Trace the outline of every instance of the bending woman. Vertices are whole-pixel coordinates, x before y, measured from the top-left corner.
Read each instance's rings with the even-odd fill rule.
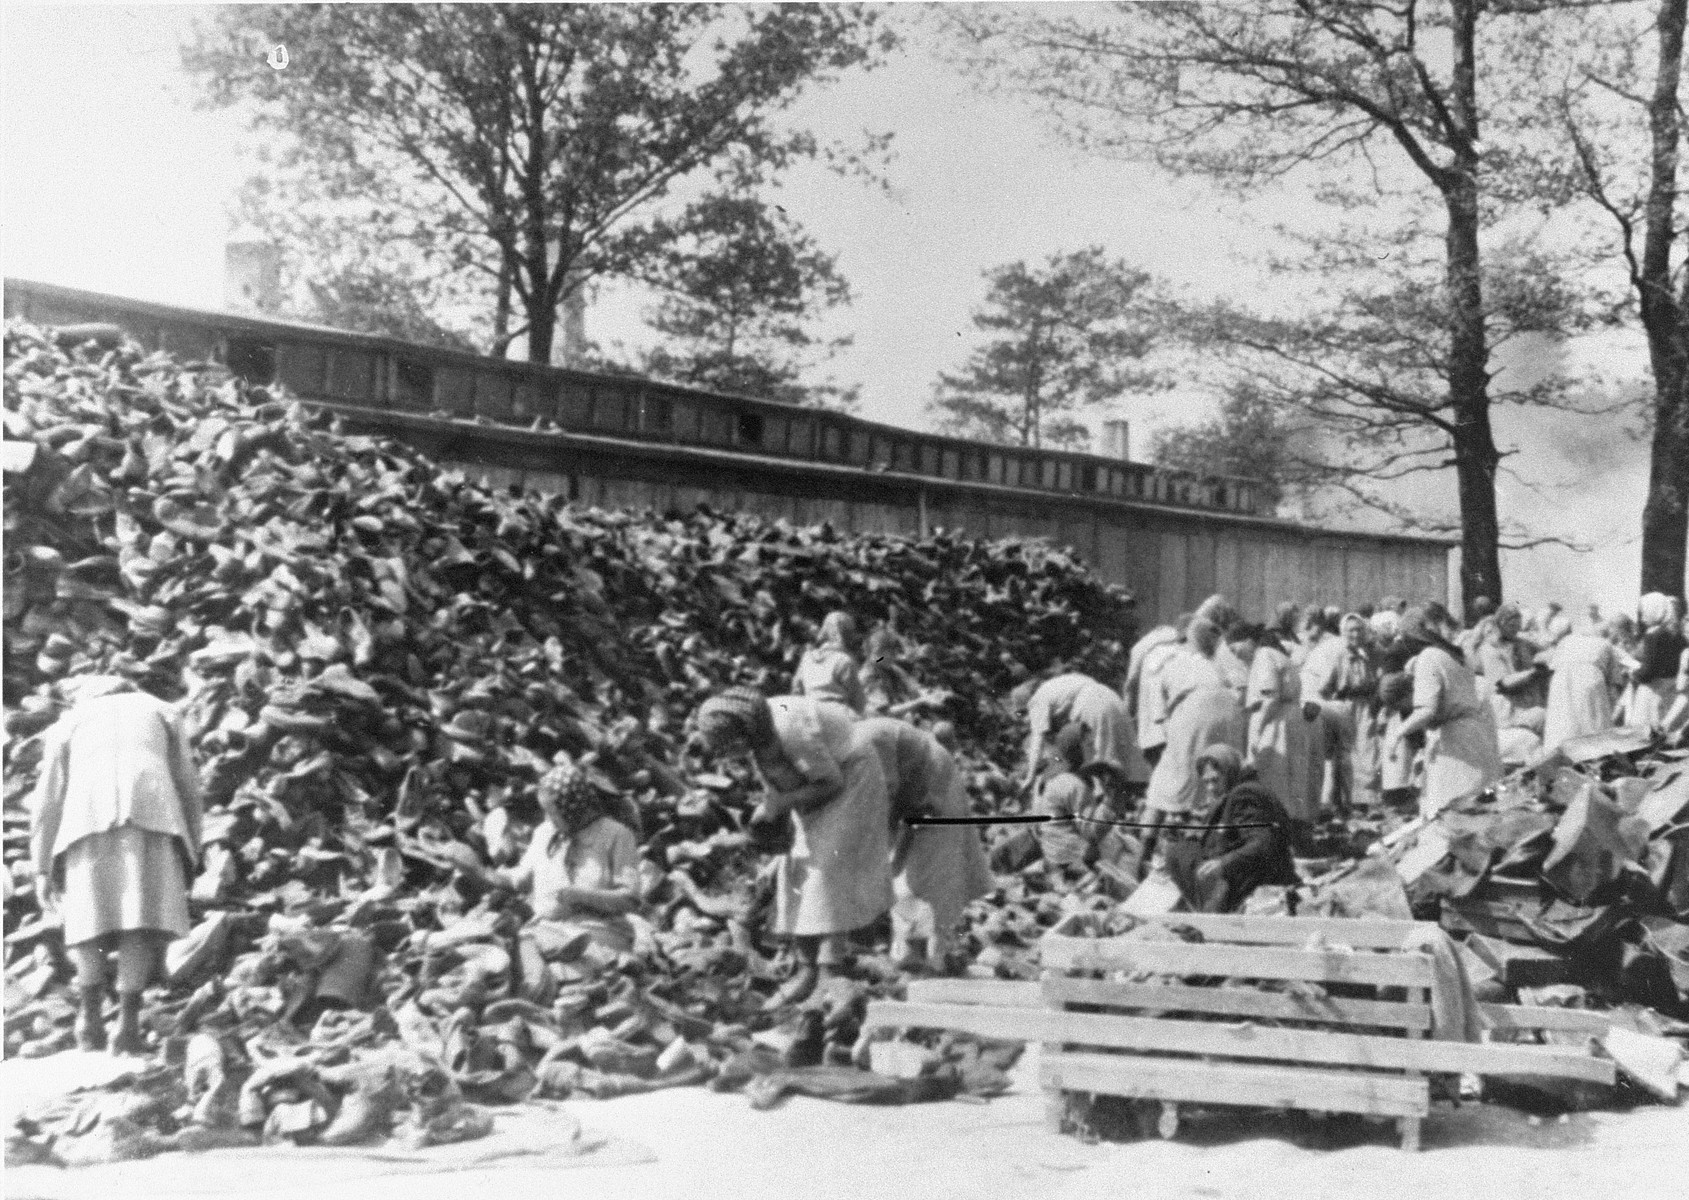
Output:
[[[930,905],[935,927],[926,951],[930,966],[943,966],[952,933],[966,905],[991,890],[993,883],[980,834],[975,826],[909,825],[909,817],[926,816],[952,818],[969,816],[970,804],[961,770],[952,755],[932,735],[905,722],[887,717],[868,717],[857,728],[879,756],[890,800],[893,886],[900,902],[907,896]]]
[[[770,1002],[770,1008],[801,1002],[816,988],[822,974],[842,965],[846,935],[871,923],[889,910],[893,900],[889,862],[889,803],[884,773],[876,750],[841,708],[804,697],[765,698],[754,688],[736,686],[705,701],[698,710],[697,727],[706,744],[718,755],[750,754],[767,791],[752,820],[763,823],[791,819],[795,826],[792,848],[778,861],[776,932],[793,939],[798,969]]]
[[[142,992],[158,971],[165,944],[189,932],[188,886],[199,859],[201,823],[201,783],[177,709],[112,675],[81,680],[74,705],[45,736],[42,770],[31,804],[31,852],[42,900],[61,911],[65,942],[76,964],[82,1006],[76,1035],[81,1049],[98,1050],[107,1046],[103,1015],[107,952],[117,951],[120,1024],[111,1049],[120,1054],[140,1054],[145,1048],[139,1023]]]
[[[1447,640],[1440,623],[1425,606],[1416,606],[1403,616],[1401,636],[1416,652],[1411,664],[1413,714],[1393,730],[1386,753],[1398,752],[1397,742],[1416,733],[1427,732],[1423,788],[1420,799],[1421,815],[1433,816],[1458,799],[1477,795],[1503,774],[1493,710],[1479,699],[1475,677],[1465,664],[1463,654]]]

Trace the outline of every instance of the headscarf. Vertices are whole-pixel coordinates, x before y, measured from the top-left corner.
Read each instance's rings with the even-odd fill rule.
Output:
[[[704,700],[698,709],[696,720],[699,733],[712,748],[717,749],[734,740],[742,738],[754,745],[766,743],[774,737],[772,717],[766,698],[755,688],[737,685]]]
[[[816,645],[821,648],[842,650],[848,653],[853,651],[857,643],[857,631],[855,622],[849,614],[841,610],[834,610],[826,615],[822,623]]]
[[[1214,622],[1204,617],[1199,616],[1192,619],[1186,634],[1187,642],[1204,656],[1212,656],[1218,646],[1220,639],[1220,629]]]
[[[584,772],[573,763],[565,762],[554,767],[541,778],[538,788],[541,804],[555,810],[559,823],[548,849],[553,853],[562,841],[606,814],[605,803]]]
[[[1499,606],[1493,615],[1492,622],[1494,628],[1499,628],[1506,622],[1510,620],[1518,621],[1522,626],[1523,620],[1522,610],[1516,602],[1508,601]]]
[[[1195,617],[1210,621],[1222,631],[1226,630],[1239,619],[1239,613],[1221,594],[1214,594],[1207,598],[1196,611]]]
[[[1275,611],[1272,628],[1282,639],[1294,640],[1302,611],[1292,602],[1281,602]]]
[[[1646,628],[1657,626],[1671,621],[1673,613],[1673,605],[1670,597],[1664,593],[1652,592],[1643,595],[1639,600],[1638,613],[1642,625]]]
[[[1363,639],[1370,630],[1370,626],[1366,618],[1355,612],[1349,612],[1342,617],[1339,624],[1339,633],[1345,633],[1349,627],[1356,626],[1362,631]]]
[[[1441,648],[1459,658],[1460,654],[1444,638],[1440,625],[1429,605],[1414,605],[1401,618],[1400,638],[1414,648],[1433,646]]]
[[[1069,722],[1053,737],[1052,746],[1070,770],[1078,770],[1082,763],[1084,735],[1084,727],[1078,722]]]
[[[1398,636],[1400,629],[1400,614],[1390,607],[1385,607],[1373,615],[1369,622],[1373,637],[1380,642],[1389,642]]]
[[[1226,743],[1214,743],[1203,750],[1195,759],[1195,768],[1199,774],[1205,764],[1211,764],[1220,772],[1222,783],[1221,795],[1230,792],[1243,778],[1245,769],[1242,757],[1236,749]]]

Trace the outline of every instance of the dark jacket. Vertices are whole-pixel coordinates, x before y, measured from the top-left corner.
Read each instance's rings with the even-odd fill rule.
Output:
[[[1212,814],[1204,831],[1168,846],[1168,868],[1190,907],[1197,911],[1220,912],[1237,910],[1249,894],[1261,885],[1289,885],[1298,882],[1290,847],[1290,819],[1282,804],[1268,789],[1251,780],[1232,787]],[[1222,862],[1218,879],[1226,884],[1222,892],[1214,880],[1205,885],[1196,880],[1196,867],[1214,858]],[[1265,828],[1226,828],[1244,823],[1267,823]]]

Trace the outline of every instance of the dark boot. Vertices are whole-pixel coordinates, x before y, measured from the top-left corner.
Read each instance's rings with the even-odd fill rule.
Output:
[[[137,992],[123,992],[119,994],[120,1006],[119,1029],[112,1043],[112,1052],[121,1055],[144,1055],[146,1049],[140,1025],[141,994]]]
[[[104,1051],[107,1046],[107,1034],[104,1022],[104,987],[81,989],[81,1010],[77,1021],[76,1034],[78,1048],[87,1051]]]

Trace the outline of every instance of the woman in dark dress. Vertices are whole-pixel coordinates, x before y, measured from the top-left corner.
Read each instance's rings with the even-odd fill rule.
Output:
[[[1290,885],[1299,881],[1291,855],[1290,819],[1281,802],[1247,773],[1239,753],[1228,744],[1209,746],[1197,759],[1199,815],[1205,815],[1204,830],[1175,840],[1167,849],[1167,867],[1191,910],[1214,913],[1236,911],[1256,888],[1263,885]]]

